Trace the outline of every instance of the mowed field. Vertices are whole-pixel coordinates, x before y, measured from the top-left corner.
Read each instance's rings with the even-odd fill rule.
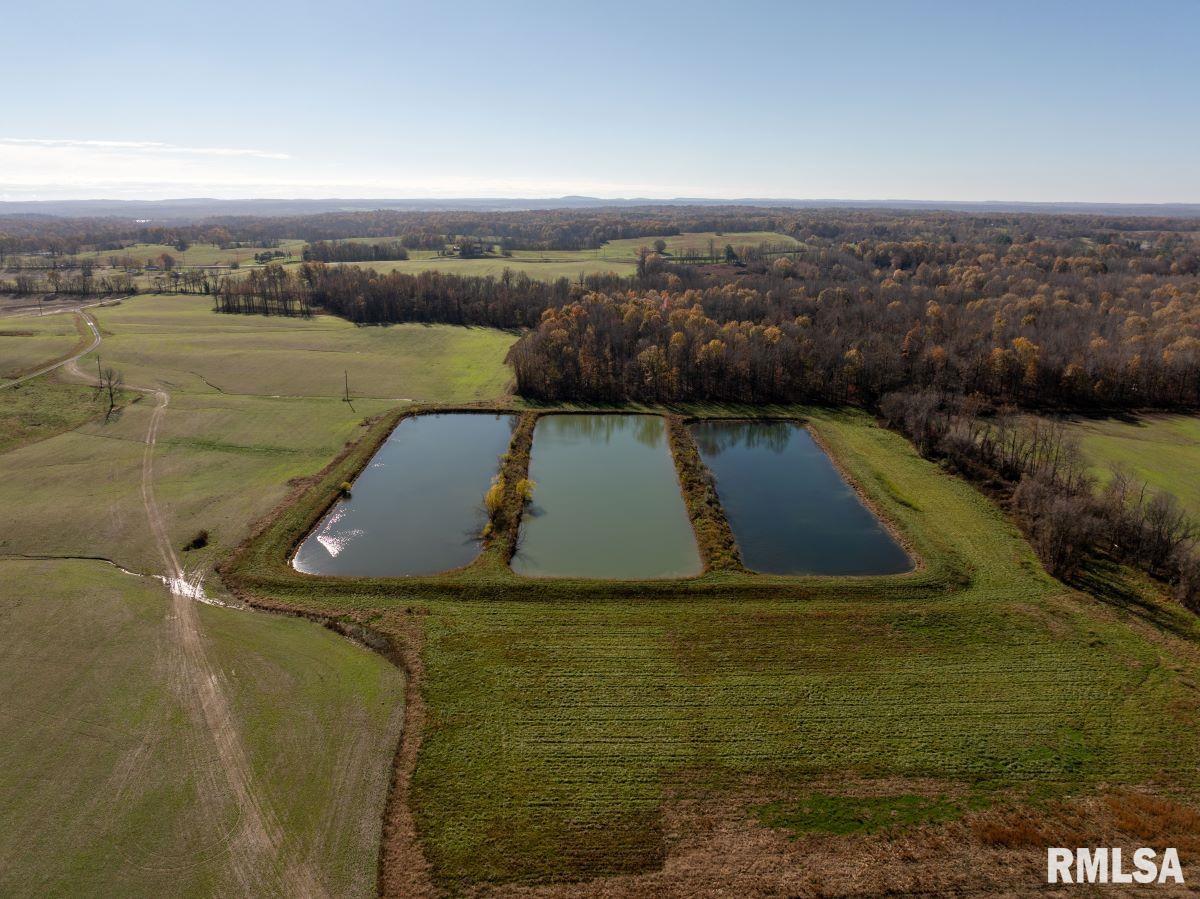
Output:
[[[1200,522],[1200,416],[1150,414],[1136,417],[1095,419],[1077,418],[1069,420],[1070,428],[1079,439],[1082,451],[1094,476],[1103,484],[1110,479],[1113,465],[1120,466],[1135,478],[1148,484],[1151,488],[1172,494],[1193,517]]]
[[[157,399],[126,389],[114,415],[68,372],[38,378],[0,394],[0,615],[6,630],[0,645],[0,745],[7,747],[0,782],[0,893],[7,895],[201,895],[287,892],[283,874],[315,871],[316,887],[333,895],[374,895],[383,807],[403,714],[404,676],[391,663],[308,621],[198,605],[201,646],[235,722],[234,744],[245,749],[253,793],[271,832],[281,833],[278,856],[251,888],[235,876],[245,823],[218,762],[215,738],[183,683],[170,596],[157,578],[163,568],[143,505],[144,442]],[[503,356],[514,337],[497,332],[447,328],[358,328],[333,320],[254,320],[216,315],[200,300],[141,297],[93,312],[104,336],[98,357],[124,373],[127,384],[169,391],[153,455],[152,484],[168,541],[213,599],[228,599],[211,569],[291,488],[292,483],[321,469],[375,415],[396,405],[401,395],[440,403],[496,398],[508,385]],[[200,529],[210,532],[205,548],[182,551]],[[349,404],[339,398],[346,369],[355,395]],[[95,371],[96,352],[79,361],[82,373]]]
[[[1200,796],[1200,748],[1192,737],[1200,720],[1200,633],[1194,617],[1156,599],[1114,570],[1106,603],[1067,590],[1046,575],[1018,532],[991,502],[860,413],[777,408],[805,419],[884,513],[906,533],[925,566],[910,575],[886,578],[802,579],[765,594],[730,576],[707,575],[683,590],[615,588],[494,582],[454,596],[404,588],[286,590],[278,600],[295,606],[374,613],[403,640],[422,632],[426,720],[411,798],[435,885],[448,891],[617,878],[578,889],[694,895],[717,882],[768,894],[953,890],[1044,881],[1045,845],[1074,845],[1085,834],[1107,833],[1115,846],[1152,832],[1184,841],[1197,812],[1171,803]],[[1129,791],[1150,794],[1148,811],[1122,797]],[[900,868],[886,862],[899,855],[925,863]]]

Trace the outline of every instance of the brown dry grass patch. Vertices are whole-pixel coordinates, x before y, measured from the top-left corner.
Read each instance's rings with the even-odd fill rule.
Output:
[[[1035,803],[1016,794],[993,807],[965,813],[959,820],[857,835],[797,834],[764,826],[752,812],[757,804],[780,795],[760,784],[731,798],[674,798],[663,807],[668,854],[661,869],[643,874],[602,878],[581,883],[533,886],[511,885],[477,888],[470,895],[516,897],[807,897],[1077,895],[1078,887],[1054,890],[1044,883],[1047,846],[1123,846],[1128,853],[1143,845],[1179,848],[1186,876],[1200,853],[1200,810],[1161,795],[1121,790]],[[851,779],[840,781],[821,779],[805,785],[805,789],[834,790],[845,796],[934,795],[963,796],[966,785],[933,780]],[[1189,894],[1187,886],[1154,886],[1155,895],[1168,896]],[[1119,895],[1108,887],[1104,895]]]

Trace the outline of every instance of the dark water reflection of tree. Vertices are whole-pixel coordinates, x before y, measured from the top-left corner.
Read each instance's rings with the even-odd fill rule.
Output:
[[[692,428],[693,437],[702,455],[714,457],[731,448],[757,449],[764,448],[776,454],[782,454],[787,448],[793,434],[798,427],[795,423],[783,421],[710,421],[695,424]]]
[[[543,421],[552,422],[551,426],[558,435],[576,439],[585,438],[588,442],[608,444],[612,442],[614,435],[629,432],[638,443],[654,449],[662,445],[664,437],[664,423],[659,415],[623,414],[568,414],[547,416]]]

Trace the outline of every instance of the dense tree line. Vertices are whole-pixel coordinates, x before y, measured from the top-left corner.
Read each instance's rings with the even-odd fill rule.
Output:
[[[92,265],[84,265],[74,270],[52,270],[41,272],[20,272],[7,279],[0,279],[0,292],[18,296],[49,295],[91,296],[127,295],[135,292],[134,282],[130,275],[124,272],[107,271],[101,275],[96,274]]]
[[[408,250],[400,240],[374,242],[350,241],[316,241],[306,245],[302,258],[306,261],[327,262],[394,261],[407,260],[409,256]]]
[[[273,265],[220,279],[213,300],[218,312],[270,314],[309,314],[314,306],[362,325],[401,322],[435,322],[464,325],[483,325],[508,329],[535,327],[546,310],[557,308],[590,290],[617,289],[633,285],[633,280],[609,275],[592,275],[575,282],[565,278],[552,282],[538,281],[523,273],[506,271],[499,277],[472,277],[432,270],[413,274],[398,272],[382,274],[370,269],[307,262],[293,269]]]
[[[1117,469],[1102,490],[1090,477],[1077,445],[1062,424],[1016,414],[978,397],[963,397],[936,391],[902,391],[884,396],[879,409],[886,422],[906,435],[924,456],[946,460],[960,473],[973,480],[1001,487],[1048,571],[1069,581],[1079,576],[1090,556],[1105,556],[1140,568],[1172,585],[1176,598],[1194,611],[1200,611],[1200,553],[1196,528],[1170,493],[1152,490]]]
[[[1034,238],[1057,240],[1086,240],[1096,245],[1122,240],[1155,242],[1161,234],[1190,235],[1200,229],[1200,219],[1095,215],[982,214],[932,211],[767,208],[747,206],[650,206],[640,207],[479,212],[382,210],[282,216],[221,216],[180,223],[143,222],[114,216],[69,218],[27,214],[0,216],[0,259],[19,254],[69,255],[85,250],[119,251],[138,243],[164,244],[183,248],[192,243],[212,243],[225,248],[240,246],[272,247],[285,238],[321,241],[363,237],[398,239],[408,248],[438,249],[456,235],[468,235],[521,249],[578,249],[598,247],[606,241],[628,238],[668,236],[686,232],[778,231],[806,242],[877,242],[921,240],[935,244],[1028,242]]]
[[[977,393],[1026,406],[1193,407],[1200,405],[1200,269],[1195,239],[1166,234],[1152,241],[1123,239],[1100,243],[1036,238],[999,244],[909,240],[829,244],[752,262],[743,268],[715,266],[702,270],[703,287],[676,281],[680,267],[667,267],[662,289],[588,296],[548,314],[512,353],[521,390],[546,399],[717,399],[753,402],[811,400],[873,404],[886,392],[914,385],[967,394]]]

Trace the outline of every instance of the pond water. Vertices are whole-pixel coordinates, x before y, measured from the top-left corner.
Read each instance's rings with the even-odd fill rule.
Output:
[[[792,422],[702,421],[690,427],[702,457],[716,479],[718,493],[747,568],[764,573],[838,575],[895,574],[913,569],[912,560],[844,479],[807,430]]]
[[[479,533],[485,521],[483,497],[498,469],[499,456],[507,451],[517,417],[497,414],[432,414],[403,419],[354,482],[351,497],[338,502],[300,546],[292,562],[302,572],[325,575],[388,576],[432,574],[469,564],[480,551]]]
[[[646,415],[569,415],[545,415],[536,423],[529,476],[536,482],[532,506],[524,514],[519,548],[511,564],[521,575],[622,579],[665,578],[698,574],[703,567],[683,501],[661,417]]]

